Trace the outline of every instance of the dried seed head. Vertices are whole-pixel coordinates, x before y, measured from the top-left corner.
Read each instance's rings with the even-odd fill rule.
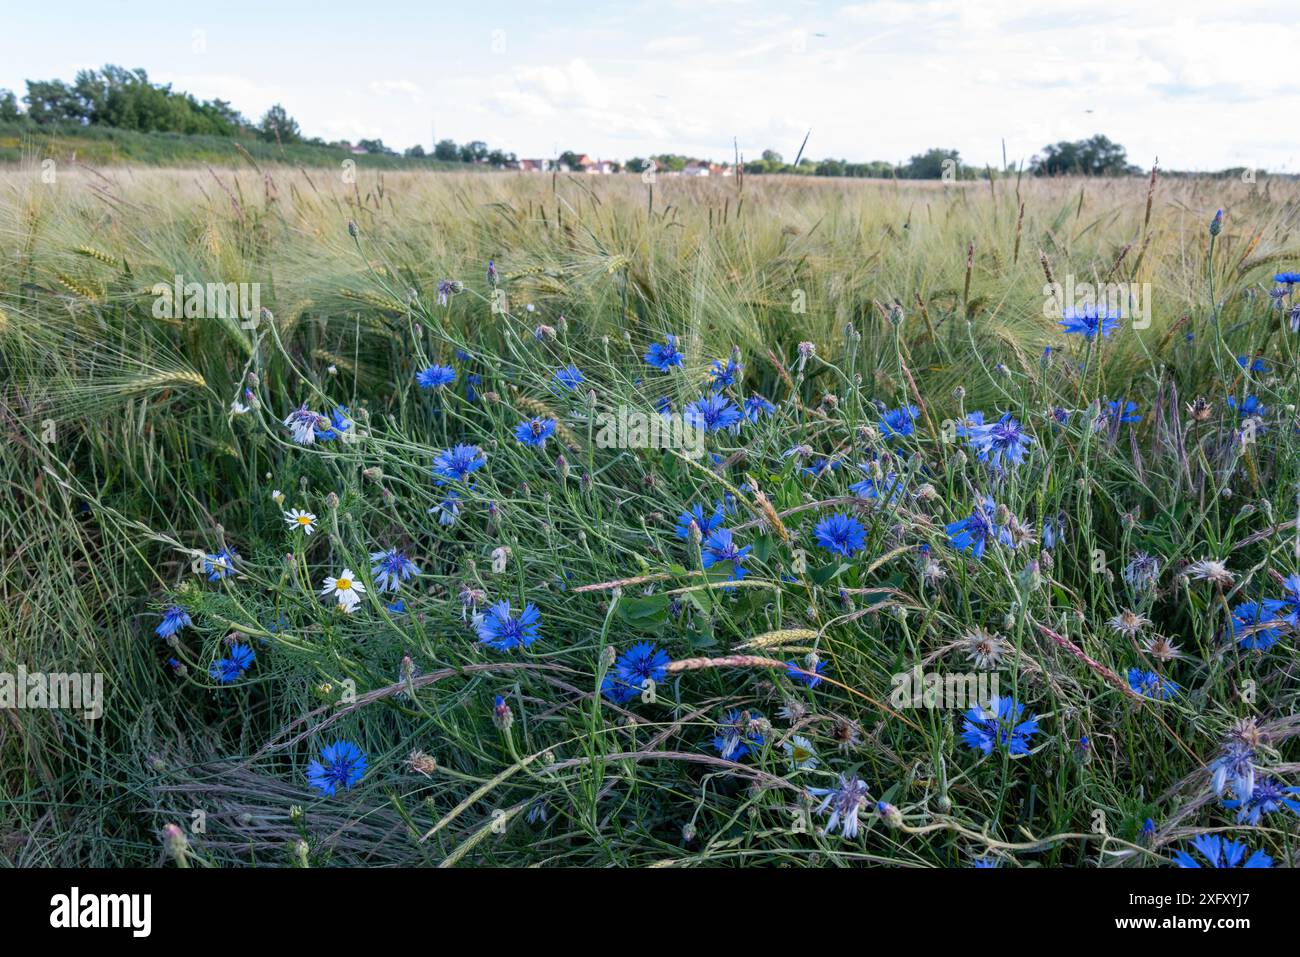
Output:
[[[962,645],[965,655],[978,669],[989,670],[997,668],[1006,648],[1006,642],[1000,635],[992,633],[983,628],[977,628],[963,636]]]
[[[1169,662],[1179,657],[1181,652],[1177,645],[1171,640],[1163,636],[1156,636],[1145,639],[1143,645],[1144,651],[1153,658],[1161,662]]]
[[[1213,559],[1201,559],[1188,566],[1186,573],[1189,579],[1210,581],[1217,585],[1228,586],[1234,582],[1234,574],[1227,569],[1225,562]]]
[[[411,771],[427,777],[437,770],[438,765],[433,757],[417,749],[412,751],[408,757],[407,764]]]
[[[1151,623],[1150,619],[1134,611],[1126,609],[1111,618],[1108,622],[1109,627],[1117,633],[1132,639],[1147,625]]]

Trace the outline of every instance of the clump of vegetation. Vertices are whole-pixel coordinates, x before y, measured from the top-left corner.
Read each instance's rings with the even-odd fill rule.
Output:
[[[5,173],[0,225],[18,254],[0,265],[5,568],[0,668],[104,673],[102,717],[58,709],[11,710],[0,739],[0,853],[15,864],[328,864],[1144,866],[1293,863],[1296,732],[1290,677],[1300,600],[1294,515],[1298,482],[1294,196],[1206,180],[1010,180],[988,185],[553,177],[360,173],[355,185],[302,170],[61,172],[49,183],[35,166]],[[232,310],[183,295],[190,284],[257,288],[258,306]]]

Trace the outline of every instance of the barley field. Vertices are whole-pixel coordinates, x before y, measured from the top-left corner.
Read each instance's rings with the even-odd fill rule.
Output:
[[[1285,178],[998,179],[964,183],[447,173],[247,167],[240,169],[0,168],[0,428],[0,673],[102,675],[102,713],[28,703],[0,712],[0,860],[15,866],[753,866],[1054,867],[1291,866],[1297,859],[1300,765],[1296,640],[1300,625],[1297,381],[1300,187]],[[1122,303],[1078,304],[1087,286],[1126,291]]]

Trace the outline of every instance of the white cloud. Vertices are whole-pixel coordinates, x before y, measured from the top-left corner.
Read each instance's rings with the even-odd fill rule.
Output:
[[[1015,0],[854,0],[843,4],[757,0],[747,3],[640,0],[559,12],[553,4],[502,0],[494,5],[464,6],[452,38],[442,16],[423,8],[407,11],[402,32],[371,43],[351,21],[326,19],[314,25],[310,44],[289,42],[293,20],[278,20],[252,41],[213,24],[207,36],[208,54],[176,74],[147,17],[132,10],[100,14],[88,3],[75,15],[82,29],[69,35],[61,18],[29,6],[17,12],[23,44],[0,42],[0,86],[21,90],[24,77],[72,76],[74,64],[93,64],[108,43],[116,63],[147,68],[152,77],[205,98],[222,97],[253,118],[280,101],[311,136],[380,137],[392,145],[428,144],[432,132],[461,142],[476,138],[530,156],[568,148],[613,158],[664,151],[729,158],[733,135],[751,157],[769,146],[791,157],[810,126],[809,156],[898,160],[933,146],[956,147],[971,165],[1000,162],[1003,137],[1011,158],[1027,158],[1048,142],[1103,133],[1127,146],[1132,162],[1147,163],[1154,155],[1173,168],[1219,168],[1244,161],[1274,169],[1297,166],[1300,150],[1279,119],[1300,112],[1300,80],[1288,51],[1300,48],[1300,25],[1280,0],[1179,0],[1178,4],[1139,5],[1127,0],[1057,0],[1037,7]],[[505,47],[492,48],[494,31],[504,31]],[[189,26],[173,39],[188,50]],[[255,9],[250,0],[227,0],[236,8]]]
[[[698,36],[669,36],[649,40],[643,46],[643,50],[648,54],[659,54],[670,55],[697,52],[703,44],[702,38]]]
[[[378,96],[403,95],[418,103],[421,98],[421,90],[418,84],[408,80],[384,80],[382,81],[372,81],[366,86],[371,94]]]

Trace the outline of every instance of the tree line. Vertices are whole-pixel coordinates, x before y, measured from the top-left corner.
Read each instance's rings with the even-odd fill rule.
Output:
[[[220,99],[204,100],[150,81],[145,70],[108,65],[99,70],[81,70],[70,84],[60,80],[28,80],[21,107],[14,92],[0,89],[0,122],[28,122],[40,125],[69,124],[110,127],[145,133],[156,132],[233,137],[254,137],[273,142],[352,148],[350,142],[305,138],[296,120],[279,104],[273,105],[256,122],[244,116],[228,102]],[[764,150],[758,159],[741,162],[745,174],[785,174],[841,177],[921,179],[977,179],[995,171],[964,165],[956,149],[932,148],[901,163],[826,158],[818,160],[802,157],[789,164],[773,149]],[[1140,171],[1128,163],[1124,147],[1099,134],[1085,140],[1049,144],[1030,160],[1028,171],[1034,175],[1124,175]],[[461,144],[443,138],[428,152],[419,144],[402,151],[401,156],[501,167],[515,166],[516,155],[477,140]],[[673,172],[704,161],[684,155],[667,153],[630,159],[622,166],[633,173],[643,171],[653,161],[658,169]],[[355,146],[366,153],[393,156],[400,154],[380,139],[362,139]],[[572,167],[578,154],[568,150],[558,158]],[[1016,174],[1015,166],[997,170],[998,174]]]

